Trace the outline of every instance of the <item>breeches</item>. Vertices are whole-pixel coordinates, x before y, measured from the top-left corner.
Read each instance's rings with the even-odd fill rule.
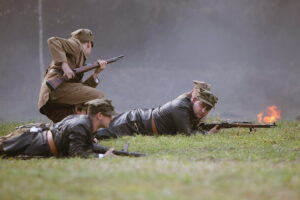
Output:
[[[81,104],[94,99],[99,99],[104,98],[104,94],[95,88],[85,85],[81,83],[77,83],[65,82],[59,87],[55,90],[50,93],[50,102],[54,104],[59,104],[76,105]]]
[[[51,120],[55,123],[60,121],[69,115],[75,114],[74,107],[75,109],[75,105],[79,105],[88,101],[95,99],[99,99],[104,98],[103,93],[96,89],[92,87],[85,85],[81,83],[73,83],[65,82],[59,87],[55,90],[50,93],[50,98],[47,104],[42,107],[41,112],[47,116]]]

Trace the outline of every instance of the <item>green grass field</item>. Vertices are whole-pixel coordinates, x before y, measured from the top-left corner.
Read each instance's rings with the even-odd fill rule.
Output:
[[[179,199],[269,199],[300,199],[300,122],[281,122],[278,127],[270,129],[260,129],[250,135],[248,129],[231,129],[223,130],[217,135],[199,135],[188,137],[182,135],[174,136],[149,137],[149,136],[126,137],[116,140],[112,140],[101,142],[107,146],[112,146],[120,150],[125,142],[130,142],[130,151],[135,151],[147,153],[147,157],[137,158],[121,157],[105,158],[100,160],[96,159],[58,159],[4,160],[0,160],[0,199],[6,200],[11,199],[131,199]],[[16,124],[0,124],[0,135],[6,134],[16,126]]]

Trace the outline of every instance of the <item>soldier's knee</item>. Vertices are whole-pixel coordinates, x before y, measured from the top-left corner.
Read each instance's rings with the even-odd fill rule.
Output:
[[[104,94],[101,92],[97,90],[94,94],[94,99],[100,99],[104,98]]]

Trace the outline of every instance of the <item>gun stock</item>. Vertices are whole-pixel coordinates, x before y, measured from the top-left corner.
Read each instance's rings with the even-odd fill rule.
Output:
[[[60,77],[56,77],[51,79],[47,81],[46,82],[46,83],[48,87],[51,91],[55,90],[56,88],[64,82],[68,80],[66,77],[62,76]]]
[[[51,91],[55,90],[58,87],[64,82],[68,80],[69,79],[63,76],[62,76],[60,77],[55,77],[47,81],[46,80],[46,84]],[[84,73],[88,71],[92,70],[98,67],[100,67],[99,66],[98,62],[96,62],[92,64],[88,64],[84,66],[82,66],[78,68],[72,69],[75,75],[78,74]],[[115,62],[120,59],[124,57],[124,55],[119,55],[121,56],[114,57],[107,60],[106,59],[107,64],[110,64]]]

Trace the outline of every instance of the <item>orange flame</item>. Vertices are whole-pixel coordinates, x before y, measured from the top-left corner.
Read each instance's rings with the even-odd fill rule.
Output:
[[[281,111],[276,107],[278,106],[273,105],[268,107],[267,108],[267,117],[266,115],[265,117],[263,112],[261,112],[257,115],[258,119],[258,120],[261,124],[262,122],[265,123],[271,123],[275,122],[281,118]]]

